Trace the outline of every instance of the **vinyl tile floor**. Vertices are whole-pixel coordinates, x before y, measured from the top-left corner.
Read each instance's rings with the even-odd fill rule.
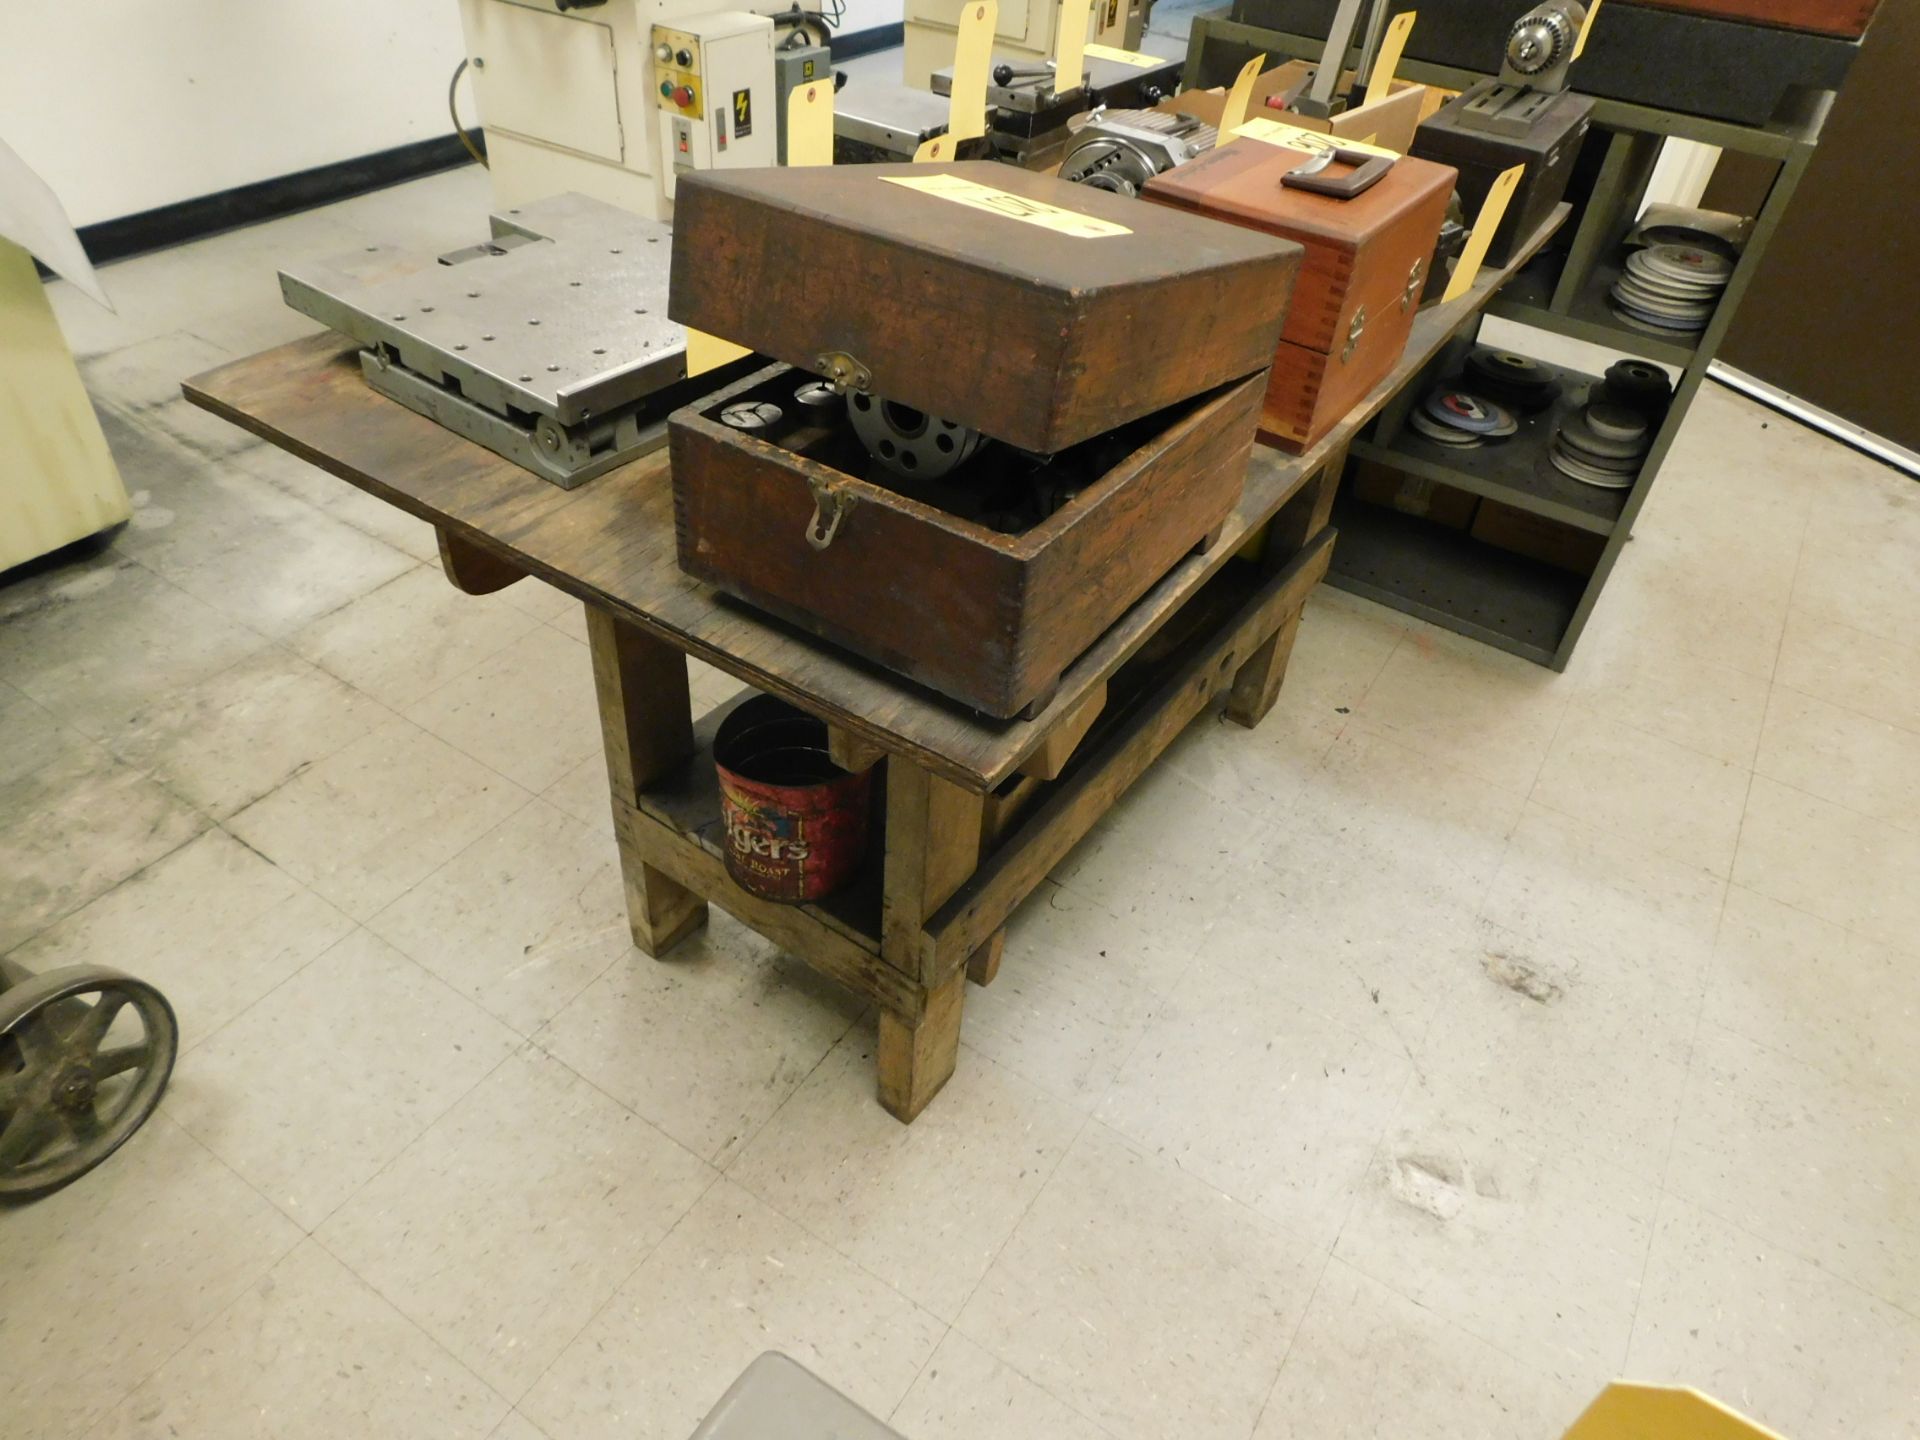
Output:
[[[117,316],[53,287],[137,508],[106,547],[0,585],[0,950],[29,967],[108,962],[159,984],[180,1012],[185,1047],[162,1111],[109,1163],[52,1199],[0,1212],[0,1429],[8,1438],[369,1436],[680,1440],[756,1352],[784,1349],[915,1440],[1557,1436],[1606,1381],[1621,1375],[1701,1386],[1797,1440],[1914,1436],[1920,1409],[1920,487],[1711,384],[1701,395],[1569,672],[1558,676],[1324,588],[1311,601],[1279,708],[1251,734],[1204,716],[1018,915],[998,982],[969,992],[959,1073],[914,1127],[897,1126],[873,1100],[873,1015],[723,915],[665,963],[638,955],[626,937],[579,607],[532,580],[481,600],[444,584],[426,528],[182,403],[182,376],[307,330],[278,300],[274,264],[390,237],[455,247],[484,224],[485,177],[467,169],[105,269]]]

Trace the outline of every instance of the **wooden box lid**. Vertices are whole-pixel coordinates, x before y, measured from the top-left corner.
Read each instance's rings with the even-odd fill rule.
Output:
[[[1430,256],[1458,175],[1452,167],[1410,157],[1399,157],[1384,177],[1360,195],[1343,200],[1281,185],[1284,174],[1311,158],[1309,152],[1243,137],[1153,178],[1141,193],[1151,201],[1224,219],[1298,242],[1306,249],[1306,271],[1313,279],[1315,293],[1309,297],[1304,276],[1300,301],[1286,328],[1287,340],[1321,351],[1330,349],[1349,324],[1353,283],[1370,250],[1397,255],[1410,241]]]
[[[1865,34],[1879,0],[1626,0],[1631,4],[1649,8],[1665,9],[1858,39]]]
[[[848,356],[868,372],[870,393],[980,430],[1026,450],[1050,453],[1268,366],[1274,353],[1302,252],[1298,245],[1000,164],[978,162],[943,165],[876,165],[696,172],[677,183],[670,318],[804,369],[827,372],[827,356]]]

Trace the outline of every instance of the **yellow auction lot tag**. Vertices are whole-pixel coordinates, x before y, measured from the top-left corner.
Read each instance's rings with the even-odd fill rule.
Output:
[[[1399,159],[1399,153],[1363,140],[1349,139],[1307,129],[1264,117],[1257,117],[1245,122],[1233,132],[1236,137],[1254,139],[1278,146],[1314,153],[1343,149],[1394,159]]]
[[[1096,43],[1086,43],[1083,48],[1083,55],[1140,68],[1152,68],[1165,64],[1165,60],[1141,53]]]
[[[886,181],[933,196],[1035,225],[1077,238],[1102,238],[1133,233],[1127,227],[987,186],[950,174],[928,176],[883,176]]]

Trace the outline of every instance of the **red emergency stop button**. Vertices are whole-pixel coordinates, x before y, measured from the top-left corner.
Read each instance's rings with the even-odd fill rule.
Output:
[[[694,100],[694,92],[691,87],[684,85],[674,87],[671,96],[675,104],[683,108],[691,106]]]

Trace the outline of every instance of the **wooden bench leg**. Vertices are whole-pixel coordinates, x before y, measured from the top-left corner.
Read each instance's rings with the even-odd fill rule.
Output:
[[[589,605],[586,618],[630,926],[635,946],[656,959],[707,921],[707,903],[662,872],[646,864],[624,821],[622,809],[636,804],[640,791],[686,759],[693,751],[691,700],[684,654],[625,621]]]
[[[912,1122],[951,1077],[956,1064],[966,978],[965,970],[958,970],[928,995],[925,1010],[916,1024],[886,1009],[880,1013],[878,1049],[879,1095],[881,1105],[902,1122]]]
[[[1006,932],[1003,927],[969,957],[966,966],[966,973],[969,980],[983,987],[991,984],[997,974],[1004,953]]]
[[[495,593],[525,578],[525,573],[509,561],[458,536],[443,527],[436,527],[437,544],[444,574],[456,588],[467,594],[484,595]]]
[[[902,1121],[912,1121],[954,1072],[966,975],[963,967],[937,979],[928,976],[923,951],[924,923],[977,868],[982,834],[983,798],[895,756],[887,761],[887,808],[881,941],[881,957],[896,970],[926,985],[925,1004],[917,1019],[883,1010],[880,1020],[879,1089],[881,1104]]]
[[[1347,450],[1343,447],[1328,455],[1317,473],[1276,515],[1268,527],[1261,563],[1270,574],[1278,571],[1294,560],[1301,550],[1327,527],[1346,463]],[[1226,718],[1248,729],[1256,726],[1274,707],[1297,636],[1302,610],[1297,607],[1239,668],[1233,682],[1225,710]]]
[[[1297,634],[1302,611],[1296,609],[1267,640],[1257,647],[1236,672],[1225,709],[1226,718],[1246,728],[1253,728],[1269,713],[1277,700]]]
[[[1277,570],[1289,561],[1328,524],[1346,464],[1347,451],[1343,448],[1327,457],[1317,473],[1280,509],[1269,525],[1262,559],[1269,571]]]

